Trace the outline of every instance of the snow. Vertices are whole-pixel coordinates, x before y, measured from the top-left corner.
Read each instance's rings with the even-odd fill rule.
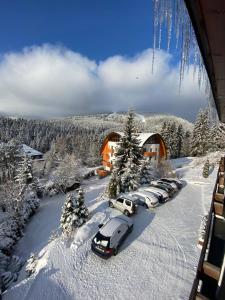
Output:
[[[158,133],[151,133],[147,132],[145,133],[138,133],[137,135],[137,139],[140,141],[139,146],[142,147],[147,140],[152,136]],[[124,137],[124,133],[122,132],[115,132],[118,134],[122,137],[123,135]]]
[[[27,154],[29,156],[39,156],[44,154],[24,144],[22,144],[22,148],[25,154]]]
[[[104,225],[106,226],[104,226],[99,230],[102,235],[106,237],[111,237],[112,235],[121,224],[126,223],[127,225],[127,221],[122,218],[118,217],[116,217],[111,219]]]
[[[212,171],[207,179],[202,177],[202,163],[198,164],[197,159],[185,158],[178,161],[173,160],[173,165],[180,165],[176,171],[185,186],[173,199],[154,209],[149,210],[139,207],[138,212],[131,218],[134,224],[133,232],[126,238],[119,251],[118,255],[105,260],[95,255],[91,250],[91,239],[99,229],[98,225],[107,222],[110,218],[120,215],[119,211],[109,208],[107,201],[101,194],[105,189],[109,179],[105,178],[100,180],[95,178],[85,182],[84,189],[86,202],[92,218],[76,232],[75,237],[70,240],[60,237],[48,242],[51,232],[58,230],[61,211],[65,196],[59,195],[45,199],[41,202],[40,209],[27,226],[24,236],[17,245],[15,254],[28,258],[31,253],[38,253],[38,260],[35,273],[28,278],[21,276],[13,287],[4,293],[3,300],[35,300],[46,299],[51,300],[72,299],[184,299],[188,299],[195,274],[200,252],[197,246],[198,234],[202,218],[209,209],[213,187],[216,176],[217,167]]]

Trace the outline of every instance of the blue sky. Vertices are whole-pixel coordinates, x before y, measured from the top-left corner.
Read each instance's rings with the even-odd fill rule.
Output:
[[[174,47],[172,42],[172,54],[165,51],[157,51],[153,75],[152,71],[152,57],[153,27],[152,0],[68,0],[62,1],[54,0],[1,0],[0,8],[0,114],[26,117],[49,118],[88,113],[125,111],[132,106],[139,112],[168,113],[177,115],[193,121],[200,107],[205,106],[205,95],[199,90],[190,73],[185,74],[182,89],[179,95],[179,66],[178,53],[174,51]]]
[[[98,61],[117,54],[131,56],[152,46],[152,0],[68,0],[64,1],[60,0],[14,0],[10,1],[6,0],[2,0],[0,6],[0,35],[1,39],[0,48],[1,53],[12,51],[19,51],[24,47],[46,43],[57,44],[61,44],[68,48]]]

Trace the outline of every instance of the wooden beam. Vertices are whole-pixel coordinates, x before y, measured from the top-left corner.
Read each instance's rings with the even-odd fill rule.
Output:
[[[216,202],[214,200],[214,210],[216,215],[223,216],[224,205],[222,203]]]
[[[220,268],[206,261],[203,264],[203,270],[205,274],[214,279],[218,281],[220,276]]]
[[[219,193],[215,193],[214,198],[214,200],[219,202],[223,204],[224,202],[224,195]]]
[[[198,300],[210,300],[210,299],[199,293],[198,292],[195,299]]]

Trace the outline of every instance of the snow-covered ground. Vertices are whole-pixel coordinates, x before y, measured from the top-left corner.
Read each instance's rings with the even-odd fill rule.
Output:
[[[202,217],[209,208],[217,167],[215,167],[208,179],[202,178],[202,164],[199,168],[191,158],[186,158],[171,162],[177,169],[178,174],[184,181],[185,186],[172,200],[150,211],[140,208],[136,215],[132,217],[134,224],[134,230],[126,239],[117,256],[104,260],[93,254],[90,248],[92,236],[98,231],[98,224],[106,221],[110,217],[120,214],[117,210],[109,208],[107,202],[98,197],[104,190],[109,178],[101,179],[92,179],[85,183],[86,200],[92,216],[89,222],[81,228],[73,239],[67,241],[61,237],[51,242],[48,242],[51,232],[58,229],[61,210],[65,196],[57,196],[43,200],[39,210],[28,225],[24,236],[18,243],[15,251],[17,255],[22,255],[25,259],[33,252],[38,253],[39,259],[36,272],[29,279],[24,279],[24,275],[21,271],[19,281],[3,295],[3,300],[37,300],[46,299],[50,300],[96,299],[188,299],[200,253],[197,247],[198,233]]]

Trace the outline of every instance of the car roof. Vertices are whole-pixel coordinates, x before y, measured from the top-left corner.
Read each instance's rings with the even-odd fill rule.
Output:
[[[134,200],[131,195],[120,195],[116,198],[118,199],[121,198],[135,202],[134,201]]]
[[[145,189],[150,190],[154,190],[155,192],[164,193],[168,193],[166,191],[158,187],[154,186],[148,186],[150,187],[145,187]]]
[[[157,197],[149,191],[149,192],[146,190],[142,190],[140,191],[134,192],[134,195],[137,194],[145,196],[151,198],[151,197],[157,199]]]
[[[110,237],[117,229],[121,224],[128,224],[128,221],[121,217],[115,217],[111,219],[99,230],[100,233],[106,237]]]

